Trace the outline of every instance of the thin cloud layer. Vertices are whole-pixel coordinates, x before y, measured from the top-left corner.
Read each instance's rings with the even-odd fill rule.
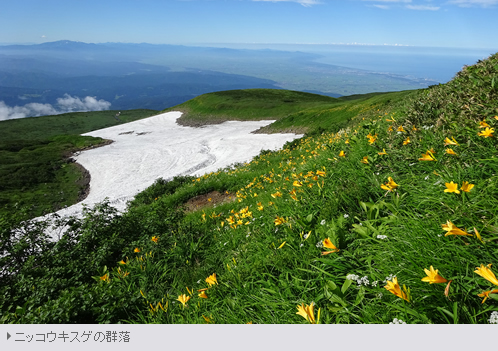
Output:
[[[498,5],[498,0],[450,0],[449,2],[450,4],[454,4],[461,7],[471,7],[478,6],[486,8],[486,7],[490,7],[496,5]]]
[[[269,2],[293,2],[298,3],[306,7],[308,7],[319,4],[322,2],[315,0],[253,0],[251,1],[262,2],[260,1]]]
[[[481,7],[486,8],[491,7],[498,4],[498,0],[460,0],[438,1],[431,1],[429,4],[427,1],[397,0],[359,0],[361,1],[371,3],[377,3],[371,6],[383,9],[390,9],[391,7],[387,5],[394,5],[398,4],[401,5],[405,4],[404,8],[411,10],[432,11],[436,11],[440,9],[444,5],[455,5],[461,7]]]
[[[100,111],[110,109],[111,103],[102,99],[98,100],[94,97],[88,96],[82,99],[78,97],[74,97],[68,94],[64,94],[62,98],[57,98],[57,108],[54,108],[51,104],[33,103],[29,103],[23,106],[15,106],[13,107],[6,105],[4,101],[0,101],[0,120],[5,120],[29,117],[36,117],[44,115],[53,115],[71,112]]]
[[[437,6],[419,5],[406,5],[406,8],[412,10],[430,11],[436,11],[440,9],[441,8]]]

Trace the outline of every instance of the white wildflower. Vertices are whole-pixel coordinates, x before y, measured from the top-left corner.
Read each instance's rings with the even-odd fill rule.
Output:
[[[490,316],[489,323],[492,324],[498,324],[498,311],[493,311]]]
[[[382,240],[387,239],[387,236],[385,235],[379,235],[381,234],[377,235],[377,238]]]
[[[323,242],[322,241],[318,241],[316,245],[317,248],[322,248],[323,246]]]
[[[355,274],[348,274],[346,277],[347,280],[355,280],[359,279],[359,276]]]
[[[363,286],[368,286],[370,283],[367,276],[365,276],[357,280],[357,282],[358,286],[365,285]]]
[[[406,322],[404,322],[404,321],[400,319],[394,318],[392,322],[388,323],[391,324],[406,324]]]
[[[349,217],[349,214],[344,214],[344,217],[345,219]]]
[[[321,225],[325,225],[326,223],[325,219],[324,221],[323,219],[320,223]]]

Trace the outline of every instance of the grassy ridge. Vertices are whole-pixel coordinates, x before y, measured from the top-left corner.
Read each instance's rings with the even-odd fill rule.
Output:
[[[496,132],[498,115],[495,111],[498,94],[494,81],[498,73],[498,54],[463,70],[454,81],[376,104],[365,105],[342,130],[304,137],[275,152],[263,152],[250,162],[199,177],[180,177],[169,183],[159,180],[135,199],[126,213],[117,215],[105,202],[87,211],[85,219],[72,221],[66,235],[56,244],[43,240],[43,223],[32,224],[23,237],[10,235],[17,223],[14,217],[0,222],[3,248],[8,254],[1,259],[0,309],[3,323],[296,323],[423,323],[427,324],[498,323],[498,282],[495,277],[498,253],[498,173]],[[186,214],[181,207],[188,199],[217,190],[234,201],[217,204],[207,200],[204,209]]]
[[[0,127],[3,131],[0,135],[0,215],[4,215],[14,212],[22,212],[29,218],[56,211],[64,206],[70,206],[83,197],[89,181],[80,166],[70,162],[68,158],[72,152],[100,145],[107,142],[100,138],[76,135],[83,133],[119,124],[120,122],[114,118],[117,111],[98,111],[96,112],[86,112],[70,113],[59,115],[8,120],[0,122]],[[128,122],[157,114],[157,111],[148,110],[123,111],[119,117],[123,121]]]
[[[214,123],[219,123],[229,120],[250,120],[273,119],[278,120],[271,125],[261,129],[260,132],[270,133],[281,132],[293,132],[300,133],[311,132],[318,129],[323,130],[338,129],[363,110],[368,110],[375,106],[383,106],[391,100],[398,100],[414,92],[412,91],[393,93],[378,93],[336,98],[301,92],[281,90],[261,89],[249,89],[247,90],[225,91],[206,94],[200,96],[167,110],[179,110],[184,113],[178,122],[184,125],[195,126]]]

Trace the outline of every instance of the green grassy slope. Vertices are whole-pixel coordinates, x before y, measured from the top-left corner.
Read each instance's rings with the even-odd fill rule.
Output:
[[[498,164],[497,160],[498,90],[495,83],[498,72],[498,54],[464,70],[452,82],[364,106],[343,129],[309,136],[288,144],[280,151],[262,153],[250,162],[199,177],[179,177],[168,183],[160,180],[137,197],[125,214],[116,215],[106,202],[87,212],[85,219],[73,221],[65,237],[56,244],[43,241],[42,224],[33,225],[20,239],[9,236],[16,225],[15,217],[0,222],[3,248],[8,254],[0,259],[4,269],[0,275],[1,323],[300,323],[415,323],[436,324],[491,323],[498,319],[498,283],[496,277],[498,261]],[[224,194],[227,201],[214,203],[207,197],[204,209],[187,213],[182,209],[187,200],[216,191]]]
[[[342,125],[363,110],[371,109],[375,106],[383,106],[391,100],[398,100],[413,93],[412,91],[389,93],[378,93],[339,98],[340,99],[325,96],[295,91],[263,89],[250,89],[246,90],[225,91],[205,94],[166,110],[170,111],[177,110],[184,112],[178,122],[184,125],[195,126],[211,123],[219,123],[229,120],[251,120],[274,119],[278,121],[260,131],[269,133],[280,132],[294,132],[298,133],[311,132],[319,128],[326,129],[337,128]]]
[[[50,116],[34,117],[15,119],[0,121],[0,127],[2,131],[0,135],[0,144],[9,143],[16,140],[29,140],[38,139],[43,140],[58,135],[74,135],[86,133],[95,130],[110,127],[121,123],[113,117],[120,111],[106,111],[76,112]],[[156,110],[129,110],[121,112],[119,119],[125,123],[159,114]]]
[[[81,112],[58,115],[8,120],[0,122],[1,133],[0,134],[0,215],[4,215],[14,212],[22,212],[29,218],[56,211],[64,206],[69,206],[79,201],[84,194],[88,184],[88,180],[80,167],[67,161],[72,152],[86,148],[102,145],[105,141],[100,138],[78,136],[78,134],[119,124],[114,117],[117,111],[98,111],[96,112]],[[124,123],[158,114],[155,110],[131,110],[122,112],[119,117]]]

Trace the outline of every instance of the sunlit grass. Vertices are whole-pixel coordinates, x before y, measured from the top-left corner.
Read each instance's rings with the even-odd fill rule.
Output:
[[[139,196],[127,213],[105,221],[105,216],[94,214],[82,225],[80,241],[98,253],[90,253],[94,266],[73,265],[65,274],[85,274],[94,278],[91,282],[79,281],[86,291],[82,299],[88,306],[85,313],[80,305],[69,306],[70,297],[80,296],[82,288],[66,289],[48,301],[47,296],[35,291],[28,295],[21,291],[13,297],[19,309],[2,304],[4,322],[82,322],[87,314],[97,322],[157,323],[424,323],[495,323],[498,306],[498,176],[497,142],[490,129],[498,127],[498,118],[492,112],[461,123],[456,117],[432,121],[427,115],[413,113],[414,105],[434,103],[430,90],[411,99],[396,101],[386,106],[386,111],[375,105],[355,117],[345,129],[303,138],[275,152],[263,152],[250,162],[194,178],[177,179],[170,189],[159,183]],[[193,197],[214,190],[235,194],[235,200],[186,214],[170,212]],[[452,95],[458,82],[436,88],[442,94]],[[51,281],[44,276],[32,278],[35,283],[45,286]],[[460,105],[482,104],[482,100],[466,101]],[[28,286],[19,279],[11,282],[19,287]],[[68,309],[66,316],[57,311],[62,306]],[[497,65],[495,55],[487,65]],[[90,224],[99,218],[100,228]],[[497,97],[493,89],[488,96]],[[120,236],[128,238],[120,244]],[[449,145],[454,153],[446,152]]]

